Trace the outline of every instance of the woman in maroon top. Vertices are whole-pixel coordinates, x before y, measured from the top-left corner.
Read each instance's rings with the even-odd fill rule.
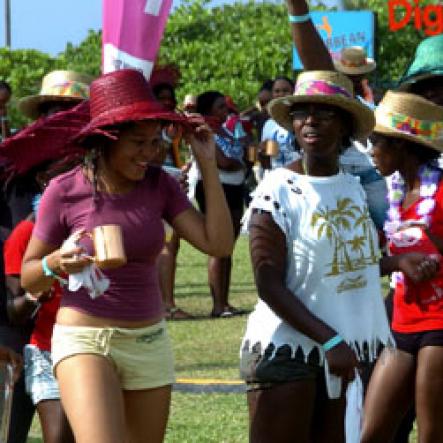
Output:
[[[78,140],[89,149],[86,164],[58,177],[50,183],[42,198],[33,235],[25,255],[22,270],[22,286],[34,294],[48,289],[59,274],[76,274],[91,264],[92,245],[86,241],[76,248],[62,248],[63,241],[77,231],[91,231],[96,225],[117,224],[121,227],[127,263],[121,268],[103,271],[110,282],[109,288],[99,298],[92,298],[84,287],[72,293],[65,286],[54,330],[52,344],[54,371],[59,382],[62,400],[77,442],[158,442],[163,440],[168,416],[172,384],[174,380],[172,354],[163,319],[164,314],[155,263],[164,241],[163,218],[169,223],[181,237],[209,255],[224,256],[232,252],[233,236],[229,213],[217,173],[213,136],[206,126],[198,126],[189,137],[193,152],[199,164],[205,184],[207,212],[204,216],[194,209],[180,189],[176,181],[151,163],[165,147],[161,130],[165,122],[190,126],[185,118],[168,111],[154,99],[142,74],[134,70],[123,70],[101,76],[91,84],[91,122],[78,136]]]

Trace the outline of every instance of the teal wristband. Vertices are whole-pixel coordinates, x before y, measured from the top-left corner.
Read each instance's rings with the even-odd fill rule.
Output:
[[[47,257],[46,255],[42,258],[42,262],[43,274],[46,277],[50,277],[54,278],[59,281],[61,285],[66,285],[68,284],[68,280],[64,279],[66,278],[61,277],[52,270],[48,265]]]
[[[311,20],[311,16],[310,13],[306,13],[308,14],[300,15],[293,15],[289,14],[288,16],[289,22],[294,24],[303,23],[308,21]]]
[[[323,344],[322,346],[324,351],[326,352],[332,349],[338,345],[343,342],[343,338],[339,335],[337,334],[324,343]]]
[[[44,256],[41,263],[42,263],[43,274],[47,277],[51,277],[55,279],[56,275],[49,267],[47,261],[47,256]]]
[[[57,280],[62,284],[68,284],[67,280],[63,278],[51,270],[48,265],[47,260],[47,256],[42,257],[42,264],[43,274],[47,277],[51,277]]]

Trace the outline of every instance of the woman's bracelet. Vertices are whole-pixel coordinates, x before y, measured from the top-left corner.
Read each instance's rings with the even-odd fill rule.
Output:
[[[50,269],[47,262],[47,256],[43,256],[42,261],[41,260],[43,273],[46,277],[50,277],[53,278],[57,280],[62,284],[68,284],[67,280],[63,278]]]
[[[342,337],[341,336],[337,334],[328,340],[324,343],[322,345],[323,350],[326,352],[332,349],[344,341]]]
[[[288,14],[288,18],[290,23],[295,24],[309,22],[307,21],[311,20],[311,16],[309,12],[307,14],[301,15],[294,15]]]
[[[47,277],[57,278],[56,277],[57,275],[50,269],[48,264],[47,261],[47,256],[44,256],[42,259],[41,263],[42,263],[43,274]]]

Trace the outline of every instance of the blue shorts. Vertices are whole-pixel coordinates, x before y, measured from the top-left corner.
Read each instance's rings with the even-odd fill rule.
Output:
[[[24,349],[24,360],[25,382],[26,391],[31,398],[34,405],[37,405],[39,402],[47,400],[59,400],[60,398],[58,383],[53,374],[51,352],[40,350],[36,345],[26,345]]]

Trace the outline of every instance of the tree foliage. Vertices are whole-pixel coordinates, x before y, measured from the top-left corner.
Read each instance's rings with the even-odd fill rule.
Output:
[[[292,55],[290,29],[287,23],[287,13],[283,4],[265,3],[256,3],[236,4],[210,9],[205,1],[182,4],[170,17],[160,51],[160,60],[168,60],[178,64],[182,73],[182,86],[180,92],[197,94],[209,89],[215,89],[230,95],[243,106],[251,102],[263,80],[280,75],[291,75]]]
[[[160,62],[176,63],[181,70],[182,78],[177,92],[180,99],[187,93],[197,94],[209,89],[215,89],[232,96],[242,108],[252,103],[262,81],[280,75],[294,76],[291,70],[292,62],[291,37],[284,3],[258,2],[236,3],[210,9],[210,0],[185,0],[171,15],[168,22],[159,55]],[[53,69],[72,69],[95,76],[99,74],[101,58],[101,32],[90,31],[86,39],[78,46],[68,44],[64,52],[53,58],[34,50],[16,50],[0,49],[0,77],[10,82],[16,98],[39,92],[41,76]],[[415,29],[412,23],[398,32],[390,32],[388,25],[388,8],[386,0],[346,0],[348,7],[371,10],[377,14],[378,82],[390,85],[402,75],[412,57],[416,46],[424,36],[423,32]],[[24,122],[22,117],[13,109],[13,123],[16,127]],[[435,3],[431,0],[421,0],[420,6]]]
[[[59,68],[58,60],[52,58],[48,55],[35,50],[10,50],[6,48],[0,48],[0,78],[8,82],[13,90],[13,94],[9,112],[13,127],[20,127],[25,123],[26,119],[17,110],[16,105],[18,98],[33,94],[39,89],[43,75],[50,71]]]
[[[61,53],[58,58],[59,62],[67,69],[91,75],[92,77],[96,77],[100,74],[101,58],[101,32],[90,30],[85,40],[82,41],[78,46],[68,43],[64,52]]]

